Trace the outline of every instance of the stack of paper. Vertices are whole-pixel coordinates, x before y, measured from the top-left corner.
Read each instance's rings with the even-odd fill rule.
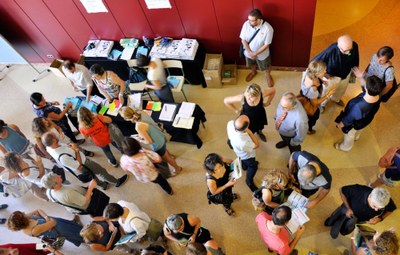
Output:
[[[86,57],[96,57],[96,50],[100,42],[100,40],[89,40],[87,45],[85,47],[83,54]]]
[[[139,109],[143,108],[142,107],[142,99],[141,101],[142,94],[140,93],[135,93],[128,96],[128,101],[127,105],[134,108]]]
[[[199,45],[196,39],[191,39],[183,38],[179,44],[179,48],[178,48],[180,59],[190,60],[194,60],[197,50]]]
[[[96,56],[99,57],[108,57],[108,56],[112,49],[114,43],[113,41],[101,40],[99,44],[96,49]]]
[[[123,51],[121,56],[120,59],[125,60],[129,60],[131,59],[134,52],[135,48],[125,48]]]
[[[122,105],[119,100],[117,100],[115,99],[110,105],[109,103],[109,108],[107,112],[107,114],[113,116],[117,116],[120,108],[122,107]]]
[[[173,126],[177,128],[192,129],[195,117],[186,118],[182,118],[177,116],[178,117],[175,117],[173,124]]]
[[[193,114],[196,104],[194,103],[187,102],[183,102],[181,105],[181,106],[177,115],[178,117],[185,118],[190,118]]]
[[[103,100],[104,99],[96,95],[90,97],[90,101],[91,101],[96,105],[98,105],[102,103]]]
[[[163,121],[173,121],[173,118],[174,120],[177,105],[173,104],[164,104],[161,111],[159,119]]]

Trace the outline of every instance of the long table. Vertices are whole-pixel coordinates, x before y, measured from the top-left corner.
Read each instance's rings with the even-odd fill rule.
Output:
[[[182,62],[183,68],[185,74],[185,78],[192,84],[196,85],[201,84],[204,89],[207,85],[202,71],[205,59],[205,49],[200,43],[194,60],[179,60]],[[129,79],[129,67],[127,61],[119,59],[117,60],[111,60],[105,57],[84,57],[84,63],[89,69],[92,64],[98,64],[102,66],[106,70],[111,70],[115,72],[121,79],[125,81]],[[117,49],[122,51],[123,49],[119,44],[119,42],[115,42],[113,49]],[[136,56],[136,50],[132,57]]]

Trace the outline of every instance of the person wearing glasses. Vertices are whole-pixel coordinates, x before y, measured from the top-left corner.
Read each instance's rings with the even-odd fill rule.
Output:
[[[289,160],[289,178],[291,179],[293,186],[298,188],[303,196],[310,197],[317,193],[315,197],[309,200],[305,207],[311,209],[315,207],[321,200],[325,198],[330,191],[332,181],[332,177],[327,166],[316,156],[306,151],[297,151],[293,152]]]
[[[240,34],[241,44],[242,42],[247,67],[251,68],[251,72],[246,76],[246,82],[250,82],[257,73],[257,65],[261,72],[265,70],[267,83],[269,87],[274,87],[274,82],[271,76],[271,57],[269,48],[272,41],[274,31],[272,27],[269,23],[262,19],[262,15],[261,11],[257,9],[253,9],[248,15],[248,19],[243,25]]]
[[[338,38],[337,42],[332,44],[311,60],[314,61],[321,61],[326,63],[327,68],[325,78],[329,79],[332,77],[340,77],[340,82],[336,86],[336,90],[334,94],[330,96],[330,100],[343,107],[345,104],[341,99],[345,93],[348,85],[351,71],[353,67],[359,67],[359,55],[358,44],[348,35],[343,35]],[[321,111],[323,111],[328,100],[321,104]]]

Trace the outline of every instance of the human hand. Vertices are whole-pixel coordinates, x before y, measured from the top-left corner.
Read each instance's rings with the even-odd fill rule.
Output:
[[[365,71],[361,72],[358,67],[353,67],[352,69],[354,74],[357,78],[361,78],[365,75]]]
[[[237,180],[234,178],[233,178],[229,180],[225,185],[228,187],[235,185],[235,184]]]
[[[305,230],[305,226],[300,226],[297,231],[296,234],[296,236],[300,237],[304,232]]]
[[[89,184],[88,188],[90,189],[94,189],[97,185],[97,181],[94,179],[92,179]]]
[[[54,101],[50,104],[55,105],[56,105],[56,106],[61,104],[57,101]],[[72,104],[71,105],[73,104],[70,102],[68,102]]]
[[[343,122],[341,122],[337,124],[338,129],[339,128],[343,128],[344,126]]]
[[[110,232],[114,232],[116,228],[113,224],[109,224],[109,230]]]
[[[189,242],[191,243],[194,243],[196,239],[196,234],[194,234],[189,238]]]
[[[328,97],[332,95],[336,92],[336,88],[329,90],[326,95]]]
[[[36,157],[35,161],[40,164],[41,162],[42,164],[42,158],[38,155],[36,155]]]
[[[309,209],[313,209],[315,207],[317,203],[316,204],[315,200],[310,200],[312,201],[308,201],[305,207]]]
[[[66,137],[65,136],[63,132],[60,132],[59,134],[60,136],[60,140],[62,140]]]
[[[68,102],[65,106],[66,110],[67,109],[71,108],[73,104],[71,103],[73,102]]]
[[[375,216],[375,217],[371,219],[368,221],[366,222],[369,224],[374,225],[380,222],[381,220],[379,216]]]
[[[79,149],[78,148],[77,144],[73,143],[70,143],[69,146],[71,149],[75,150]]]
[[[112,98],[109,96],[107,96],[107,99],[109,103],[112,103],[113,102],[113,98]]]
[[[354,214],[352,210],[353,209],[347,209],[346,213],[346,217],[351,218]]]

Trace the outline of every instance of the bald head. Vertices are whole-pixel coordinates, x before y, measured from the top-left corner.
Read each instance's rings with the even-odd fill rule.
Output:
[[[343,35],[338,38],[338,46],[342,53],[346,54],[346,53],[350,52],[353,46],[353,42],[352,38],[348,35]]]
[[[295,108],[297,104],[296,96],[291,92],[288,92],[284,93],[280,101],[280,105],[286,110],[291,110]]]
[[[237,131],[242,131],[246,130],[250,123],[249,117],[245,115],[241,115],[237,118],[236,119],[234,123],[234,126]]]

